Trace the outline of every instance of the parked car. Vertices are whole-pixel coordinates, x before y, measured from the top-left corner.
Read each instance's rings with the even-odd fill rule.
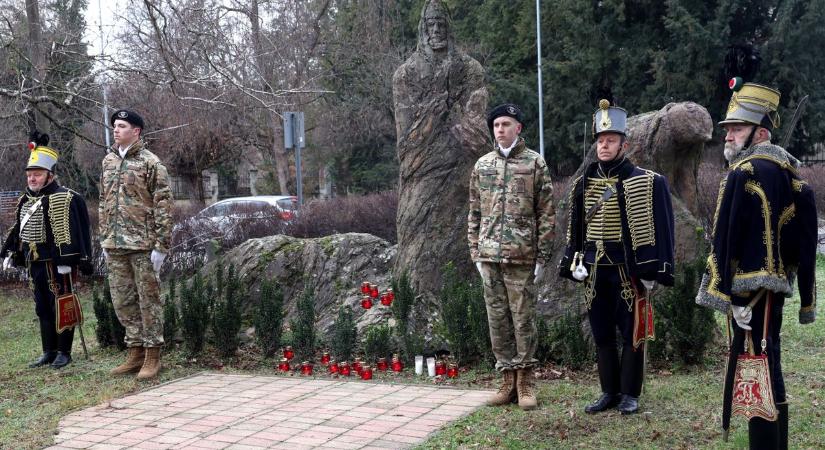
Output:
[[[298,214],[297,196],[252,196],[225,199],[208,206],[190,218],[176,225],[173,230],[173,246],[179,251],[188,251],[201,249],[206,242],[216,241],[224,248],[232,247],[248,239],[277,234],[283,231],[284,226]]]

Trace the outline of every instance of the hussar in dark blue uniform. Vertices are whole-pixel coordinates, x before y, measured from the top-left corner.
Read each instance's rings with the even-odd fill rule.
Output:
[[[668,286],[673,284],[674,225],[670,194],[665,178],[655,172],[637,167],[626,158],[626,111],[602,99],[593,119],[593,129],[596,140],[597,161],[585,168],[583,176],[576,180],[571,194],[566,249],[560,265],[560,276],[585,284],[585,299],[597,352],[598,368],[602,392],[600,398],[585,408],[589,414],[617,407],[623,415],[636,412],[643,381],[643,349],[652,323],[652,311],[644,296],[658,283]],[[616,335],[617,327],[622,336],[622,351],[619,357]],[[639,321],[640,316],[645,318],[643,325]],[[641,326],[642,336],[637,333]]]
[[[732,81],[735,91],[730,102],[725,119],[719,123],[726,129],[724,154],[729,164],[727,174],[720,184],[713,231],[712,250],[696,301],[700,304],[715,308],[733,319],[733,334],[726,376],[723,410],[723,429],[728,429],[732,405],[733,380],[737,365],[737,355],[743,352],[745,341],[767,356],[776,416],[769,414],[755,415],[749,419],[750,448],[788,448],[788,408],[780,359],[780,335],[784,300],[792,295],[794,278],[798,286],[801,303],[798,320],[804,325],[815,320],[815,291],[814,274],[817,239],[817,222],[814,195],[809,185],[798,174],[799,161],[779,146],[771,144],[771,132],[779,123],[778,107],[780,93],[772,88],[747,82],[740,88]]]
[[[4,270],[16,266],[28,268],[29,284],[34,296],[36,313],[39,321],[43,354],[30,367],[48,366],[60,368],[70,363],[74,328],[65,329],[58,333],[55,300],[56,296],[72,292],[71,276],[78,268],[87,275],[92,273],[90,228],[86,205],[81,195],[58,184],[53,170],[58,158],[57,152],[46,146],[49,140],[48,135],[35,132],[32,136],[31,153],[26,169],[28,188],[19,201],[16,212],[16,222],[7,235],[0,253]]]

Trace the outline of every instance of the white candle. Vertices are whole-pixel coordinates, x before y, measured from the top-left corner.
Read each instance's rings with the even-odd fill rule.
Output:
[[[423,374],[423,355],[416,355],[415,358],[415,371],[416,375],[420,375]]]
[[[435,370],[435,358],[430,356],[427,360],[428,376],[433,377],[436,375]]]

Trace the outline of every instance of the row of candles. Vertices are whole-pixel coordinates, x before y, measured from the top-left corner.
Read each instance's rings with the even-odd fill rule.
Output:
[[[353,371],[364,380],[370,380],[373,376],[373,370],[371,366],[362,362],[361,358],[356,358],[351,366],[347,361],[337,362],[331,359],[328,352],[324,352],[321,358],[321,364],[327,367],[329,374],[350,377]],[[441,360],[437,361],[433,358],[427,358],[428,376],[445,376],[452,378],[458,377],[458,366],[454,363],[448,364]],[[379,358],[374,369],[385,372],[390,369],[397,374],[403,371],[404,365],[398,354],[394,354],[389,365],[386,358]],[[294,350],[288,345],[284,350],[283,355],[278,365],[278,370],[282,372],[289,372],[291,368],[290,362],[294,357]],[[308,361],[303,361],[299,367],[302,375],[308,376],[313,374],[313,365]],[[416,374],[423,374],[423,356],[419,355],[416,359]]]
[[[390,306],[394,299],[394,293],[392,288],[388,288],[385,293],[379,294],[378,285],[365,281],[361,285],[361,292],[364,296],[361,301],[362,308],[367,309],[371,309],[375,301],[379,301],[384,306]]]

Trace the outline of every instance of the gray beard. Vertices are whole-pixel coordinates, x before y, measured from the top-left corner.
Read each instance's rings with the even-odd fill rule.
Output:
[[[724,150],[724,156],[727,161],[730,162],[742,151],[743,145],[738,145],[734,143],[725,143]]]

